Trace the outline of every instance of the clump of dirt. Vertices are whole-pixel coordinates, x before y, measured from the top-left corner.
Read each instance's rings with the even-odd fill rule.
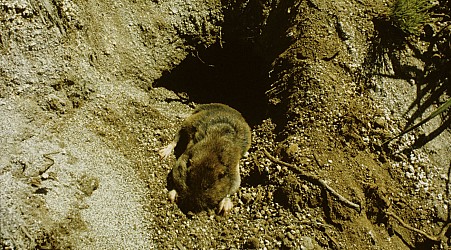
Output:
[[[119,1],[84,3],[76,1],[29,2],[0,1],[0,97],[0,205],[1,244],[3,249],[111,249],[165,248],[214,249],[349,249],[445,249],[450,246],[450,167],[450,136],[447,116],[431,121],[431,125],[392,141],[386,141],[420,118],[449,97],[449,79],[438,77],[449,61],[446,46],[450,20],[445,7],[436,7],[437,17],[428,24],[420,37],[389,40],[381,27],[381,14],[386,12],[386,2],[308,1]],[[235,206],[229,216],[217,216],[213,210],[186,214],[167,200],[166,177],[176,159],[161,160],[156,151],[171,141],[183,119],[189,115],[195,105],[204,102],[223,102],[241,111],[253,127],[253,140],[249,154],[241,161],[242,187],[233,198]],[[437,78],[438,85],[427,85]]]

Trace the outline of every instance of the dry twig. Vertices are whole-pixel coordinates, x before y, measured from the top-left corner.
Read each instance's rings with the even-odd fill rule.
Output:
[[[391,212],[386,211],[385,213],[390,216],[397,220],[401,225],[407,229],[408,229],[422,235],[428,239],[432,241],[440,241],[444,238],[446,233],[448,229],[451,225],[451,223],[448,223],[444,226],[439,234],[435,236],[429,234],[419,229],[413,227],[406,223],[399,217],[393,213]]]
[[[324,232],[327,237],[328,237],[335,247],[335,248],[339,249],[341,248],[341,244],[327,231],[329,230],[325,230],[325,232]]]
[[[445,225],[437,235],[431,235],[419,229],[415,228],[403,221],[400,217],[393,213],[386,210],[385,214],[397,220],[401,225],[402,226],[407,229],[415,232],[419,234],[432,241],[438,242],[445,241],[446,241],[446,237],[445,235],[449,228],[451,228],[451,223],[449,222]],[[449,176],[447,186],[448,192],[449,194],[451,180],[450,182],[451,176],[451,164],[450,162],[450,167],[448,173]]]
[[[360,212],[361,210],[361,206],[357,204],[350,201],[341,195],[332,188],[323,180],[317,176],[316,175],[308,174],[301,170],[295,165],[293,164],[287,163],[278,159],[273,156],[267,151],[264,148],[264,152],[267,157],[273,162],[290,168],[306,179],[310,180],[310,181],[318,184],[324,188],[328,191],[334,196],[338,198],[341,202],[348,206],[353,208]],[[317,164],[319,164],[318,162],[315,157]]]
[[[51,163],[46,164],[43,169],[39,171],[39,175],[41,175],[45,173],[50,167],[54,165],[54,160],[49,156],[51,155],[61,153],[57,151],[56,152],[48,153],[43,155],[43,157],[51,161],[49,162]]]
[[[32,241],[34,241],[34,239],[28,231],[26,227],[24,225],[20,225],[20,228],[25,235]]]

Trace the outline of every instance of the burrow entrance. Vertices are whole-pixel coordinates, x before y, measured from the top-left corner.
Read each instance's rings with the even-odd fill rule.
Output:
[[[263,59],[253,49],[251,43],[239,42],[225,42],[222,44],[216,44],[207,49],[194,52],[190,55],[179,65],[169,72],[164,73],[162,77],[157,81],[157,85],[165,87],[179,93],[186,93],[191,101],[198,103],[207,103],[218,102],[227,104],[235,108],[241,112],[251,126],[260,123],[266,116],[267,99],[265,92],[268,88],[268,71],[267,66]]]

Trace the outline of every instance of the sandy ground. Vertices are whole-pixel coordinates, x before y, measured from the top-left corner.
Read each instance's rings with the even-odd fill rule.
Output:
[[[388,67],[378,68],[370,63],[379,73],[367,72],[368,39],[374,39],[377,32],[372,19],[385,3],[339,1],[332,5],[325,1],[310,1],[299,3],[250,1],[246,4],[208,0],[178,1],[107,1],[87,3],[76,1],[0,1],[0,242],[3,249],[350,249],[445,249],[451,245],[449,230],[440,235],[440,231],[450,222],[450,133],[447,129],[421,148],[412,147],[417,139],[434,131],[450,120],[445,116],[434,120],[422,129],[383,146],[383,141],[399,132],[416,109],[410,104],[424,101],[429,96],[419,96],[417,86],[401,75],[423,70],[425,62],[408,46],[392,53],[404,60],[387,62]],[[176,159],[161,160],[156,151],[171,141],[182,120],[188,116],[196,103],[219,100],[239,109],[251,123],[253,132],[252,148],[241,163],[242,186],[233,199],[235,206],[229,217],[218,216],[212,211],[185,214],[167,200],[166,177]],[[389,211],[400,216],[403,222],[439,238],[435,241],[407,228],[388,215]],[[345,205],[315,179],[323,180],[338,193],[361,209]],[[264,154],[264,150],[295,167],[275,162]],[[416,41],[420,52],[426,51],[425,41]],[[435,108],[435,104],[427,108],[424,117]],[[245,41],[247,46],[234,46]],[[216,49],[208,54],[208,46]]]

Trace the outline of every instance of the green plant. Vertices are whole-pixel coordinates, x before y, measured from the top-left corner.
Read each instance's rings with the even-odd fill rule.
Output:
[[[395,0],[394,4],[391,7],[391,11],[389,17],[393,24],[395,26],[407,34],[417,34],[424,23],[428,21],[429,17],[428,11],[432,6],[429,0]]]
[[[415,125],[411,126],[407,128],[398,135],[384,142],[383,144],[385,144],[390,141],[396,138],[400,137],[405,134],[411,131],[424,124],[436,116],[444,112],[450,107],[451,107],[451,98],[448,99],[448,100],[439,107],[427,117]]]

